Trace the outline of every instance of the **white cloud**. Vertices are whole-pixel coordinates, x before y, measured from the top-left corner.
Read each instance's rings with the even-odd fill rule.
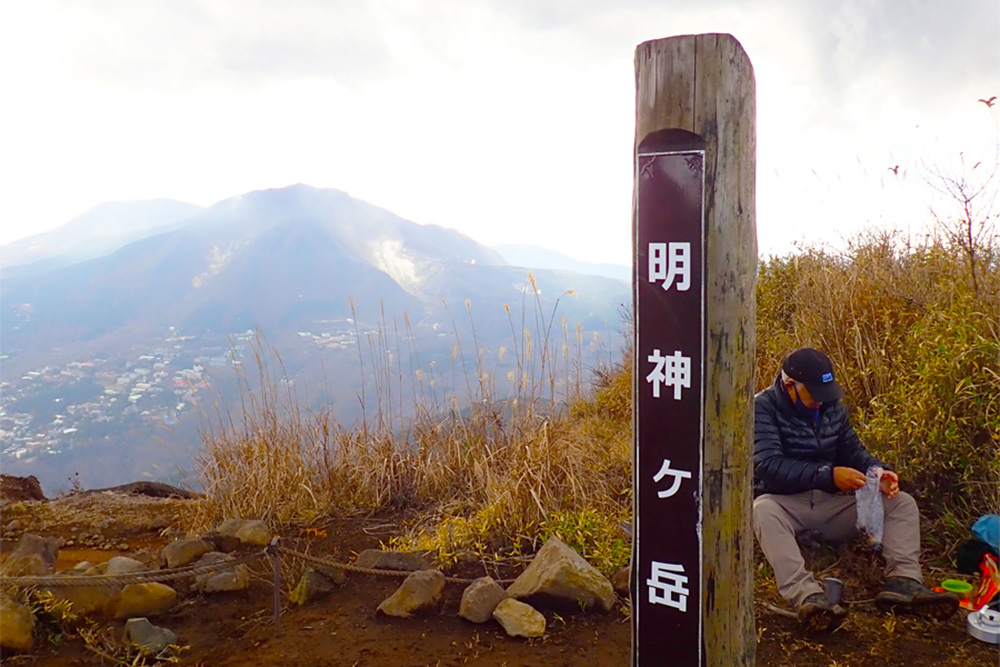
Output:
[[[0,31],[0,58],[20,65],[4,75],[5,99],[0,135],[3,152],[0,243],[53,226],[104,200],[169,197],[206,205],[241,192],[299,182],[339,188],[419,222],[455,227],[482,242],[535,242],[590,261],[630,261],[631,155],[634,128],[633,49],[642,40],[693,32],[730,32],[741,40],[755,66],[758,89],[758,231],[762,251],[785,251],[793,239],[830,240],[854,233],[866,220],[925,217],[918,161],[942,162],[996,138],[995,118],[976,99],[998,93],[1000,10],[994,0],[812,3],[766,0],[754,2],[562,1],[438,0],[434,2],[293,0],[280,3],[257,0],[154,1],[51,0],[20,4]],[[887,171],[899,163],[901,178]]]

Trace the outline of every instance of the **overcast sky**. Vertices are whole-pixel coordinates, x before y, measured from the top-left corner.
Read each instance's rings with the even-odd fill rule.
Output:
[[[785,253],[794,241],[842,242],[868,223],[916,229],[929,217],[920,161],[955,171],[962,151],[968,164],[994,161],[1000,103],[991,109],[976,100],[1000,94],[1000,3],[995,0],[740,0],[398,0],[36,0],[7,5],[0,31],[3,105],[0,109],[0,243],[47,230],[104,201],[169,198],[206,205],[247,191],[301,183],[341,189],[414,221],[453,227],[484,243],[535,243],[590,261],[630,263],[635,46],[642,41],[685,33],[728,32],[740,40],[755,67],[757,86],[757,227],[761,253]]]

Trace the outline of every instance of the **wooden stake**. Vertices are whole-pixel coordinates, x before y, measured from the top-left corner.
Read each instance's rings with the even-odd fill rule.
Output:
[[[640,44],[636,51],[636,145],[655,143],[658,132],[680,129],[696,134],[705,142],[704,190],[706,319],[702,493],[703,555],[702,601],[703,665],[754,665],[756,643],[753,614],[753,536],[751,528],[755,325],[755,287],[757,271],[755,215],[755,86],[752,65],[738,41],[728,34],[706,34],[674,37]]]

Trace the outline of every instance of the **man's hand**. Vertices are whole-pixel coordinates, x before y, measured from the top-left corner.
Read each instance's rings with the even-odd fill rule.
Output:
[[[880,489],[890,499],[899,493],[898,475],[892,471],[888,470],[883,470],[880,480]]]
[[[855,469],[848,467],[834,467],[833,472],[833,480],[835,485],[839,490],[847,492],[855,491],[863,487],[866,482],[866,478],[865,474]]]

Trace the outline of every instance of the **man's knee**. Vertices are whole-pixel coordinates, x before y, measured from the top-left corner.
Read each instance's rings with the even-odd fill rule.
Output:
[[[895,516],[918,517],[919,513],[916,501],[911,495],[901,490],[898,494],[891,499],[884,499],[886,514],[891,514]]]
[[[761,532],[765,527],[770,528],[788,525],[788,515],[785,509],[768,494],[764,494],[754,499],[752,510],[754,529],[759,538]]]

